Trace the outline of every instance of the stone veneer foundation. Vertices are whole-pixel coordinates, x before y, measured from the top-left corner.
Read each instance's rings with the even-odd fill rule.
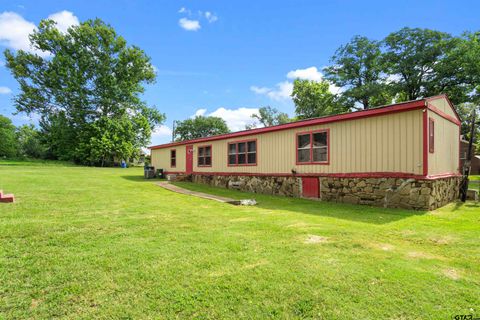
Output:
[[[362,204],[392,208],[400,208],[420,210],[433,210],[457,199],[459,194],[460,177],[449,177],[430,180],[395,178],[353,178],[319,177],[320,200],[345,203]],[[292,197],[302,197],[302,177],[239,176],[233,175],[201,175],[195,174],[190,178],[193,182],[257,193],[287,196]]]

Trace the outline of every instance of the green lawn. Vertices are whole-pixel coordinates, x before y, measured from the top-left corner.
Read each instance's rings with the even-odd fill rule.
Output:
[[[173,193],[142,179],[142,169],[111,169],[15,162],[0,162],[0,190],[16,193],[16,204],[0,204],[0,319],[46,318],[121,318],[150,319],[165,318],[230,319],[247,318],[391,319],[451,319],[454,314],[473,314],[480,318],[480,206],[474,203],[454,204],[429,213],[345,205],[295,199],[247,194],[186,183],[178,184],[192,189],[240,198],[256,198],[260,205],[253,207],[239,207]]]

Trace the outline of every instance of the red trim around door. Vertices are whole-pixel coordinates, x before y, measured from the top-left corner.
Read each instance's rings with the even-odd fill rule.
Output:
[[[185,166],[186,174],[192,174],[193,172],[193,145],[187,145],[185,149],[186,151],[186,161]]]

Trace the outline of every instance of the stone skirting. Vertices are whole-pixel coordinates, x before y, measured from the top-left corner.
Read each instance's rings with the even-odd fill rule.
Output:
[[[233,176],[196,175],[192,175],[192,181],[198,183],[202,183],[220,187],[235,189],[248,192],[295,197],[301,197],[301,178],[293,177],[279,177],[257,176]]]
[[[320,179],[320,199],[328,201],[358,204],[364,204],[394,208],[400,208],[420,210],[433,210],[458,199],[460,182],[461,178],[457,177],[440,178],[433,180],[425,180],[394,178],[334,178],[324,177]]]
[[[352,178],[318,177],[319,185],[319,199],[325,201],[358,204],[362,204],[392,208],[400,208],[420,210],[433,210],[457,199],[459,194],[460,177],[439,178],[432,180],[393,178]],[[256,193],[296,197],[302,197],[302,177],[241,176],[233,175],[196,175],[191,176],[192,182]]]

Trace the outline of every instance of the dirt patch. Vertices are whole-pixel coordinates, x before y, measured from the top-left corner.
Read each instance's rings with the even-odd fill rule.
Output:
[[[263,260],[250,264],[246,264],[248,265],[243,266],[243,269],[253,269],[260,266],[268,264],[268,261],[262,261]]]
[[[460,276],[458,272],[458,271],[452,268],[448,269],[444,269],[443,271],[443,274],[447,277],[453,280],[457,280],[461,277]]]
[[[450,236],[445,236],[441,237],[437,237],[428,239],[433,243],[437,245],[446,245],[452,243],[454,240],[454,238]]]
[[[42,301],[38,299],[32,299],[30,307],[31,309],[35,309]]]
[[[231,222],[245,222],[254,221],[254,218],[250,217],[244,217],[240,218],[237,218],[229,220]]]
[[[328,238],[326,237],[315,235],[308,235],[306,239],[305,238],[304,243],[309,244],[324,243],[328,242]]]
[[[428,253],[417,251],[412,251],[407,253],[407,257],[414,259],[430,259],[445,260],[445,258],[440,256],[436,256]]]
[[[394,246],[390,244],[379,244],[379,249],[383,250],[384,251],[390,251],[394,249]]]

